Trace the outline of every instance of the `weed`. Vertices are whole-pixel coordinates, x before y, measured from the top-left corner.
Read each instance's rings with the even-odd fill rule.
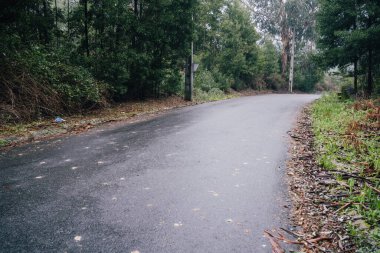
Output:
[[[325,96],[315,103],[312,109],[313,121],[313,129],[315,136],[315,147],[317,151],[318,163],[327,170],[336,169],[348,174],[348,176],[338,175],[337,180],[344,181],[348,188],[348,197],[341,201],[355,203],[346,209],[347,213],[353,212],[362,217],[362,224],[368,225],[368,229],[363,229],[355,223],[348,223],[347,227],[350,233],[355,239],[358,246],[358,252],[373,252],[373,249],[380,249],[380,230],[379,226],[380,222],[380,197],[378,191],[380,184],[380,134],[379,113],[380,107],[376,101],[367,100],[357,101],[348,100],[344,101],[340,100],[335,94],[330,94]]]

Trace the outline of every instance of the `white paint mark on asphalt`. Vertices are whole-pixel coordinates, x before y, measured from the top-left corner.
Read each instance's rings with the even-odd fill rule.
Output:
[[[87,207],[83,207],[80,209],[85,210],[87,209]]]
[[[90,147],[86,147],[83,149],[90,149]]]
[[[248,165],[248,162],[244,162],[243,165]]]
[[[70,159],[67,159],[63,161],[67,162],[70,162],[72,160]]]
[[[177,222],[179,223],[174,223],[174,227],[182,227],[183,226],[182,222]]]
[[[23,156],[24,154],[23,153],[19,153],[18,156]]]
[[[105,163],[102,161],[98,161],[97,163],[98,165],[103,164]]]
[[[47,162],[43,161],[39,163],[40,165],[47,164],[45,163]]]
[[[119,179],[122,181],[124,181],[126,179],[123,177]]]
[[[112,200],[116,201],[118,199],[115,197],[113,197]]]
[[[70,169],[75,170],[79,168],[77,167],[75,167],[75,166]]]
[[[35,177],[35,179],[41,179],[45,177],[46,176],[39,176]]]
[[[145,186],[144,190],[150,190],[152,188],[146,187]]]
[[[209,191],[209,193],[211,193],[214,197],[218,197],[219,195],[217,192],[213,191]]]
[[[82,237],[80,236],[75,236],[74,239],[77,243],[78,242],[82,240]]]

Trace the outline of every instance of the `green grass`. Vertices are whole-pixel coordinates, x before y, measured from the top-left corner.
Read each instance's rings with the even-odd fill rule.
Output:
[[[324,96],[314,104],[312,108],[313,128],[315,136],[315,146],[317,153],[317,160],[320,166],[327,170],[340,171],[360,176],[367,179],[370,186],[362,180],[349,176],[344,177],[337,174],[336,179],[344,185],[340,187],[349,193],[348,197],[342,200],[342,204],[351,202],[356,204],[349,205],[349,208],[341,211],[354,216],[362,216],[361,229],[356,222],[350,222],[346,224],[350,234],[354,237],[359,248],[358,252],[378,252],[380,248],[380,196],[373,188],[379,189],[380,185],[380,140],[378,129],[372,129],[364,126],[376,125],[376,122],[368,118],[368,114],[376,110],[376,108],[359,108],[355,105],[359,103],[371,103],[372,106],[376,106],[373,101],[363,101],[359,102],[351,100],[342,101],[334,94],[330,94]],[[362,227],[368,225],[366,229]]]
[[[219,89],[215,88],[212,89],[207,92],[202,90],[198,88],[196,88],[194,92],[194,100],[197,102],[203,102],[216,101],[228,99],[235,97],[237,96],[235,96],[230,94],[226,94],[226,93]]]
[[[2,139],[0,139],[0,148],[5,146],[9,144],[10,143],[6,140]]]

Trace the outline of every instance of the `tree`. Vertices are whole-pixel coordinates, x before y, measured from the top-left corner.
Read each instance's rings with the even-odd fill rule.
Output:
[[[222,84],[218,88],[226,89],[230,88],[239,89],[250,87],[254,88],[254,82],[257,74],[258,50],[256,43],[259,37],[250,18],[250,13],[237,1],[217,0],[219,1],[202,1],[200,4],[201,7],[196,18],[197,27],[196,32],[196,53],[201,59],[202,69],[212,72],[216,80]]]
[[[296,47],[296,53],[306,47],[314,47],[316,35],[315,32],[315,14],[317,10],[317,0],[311,0],[305,1],[297,0],[248,0],[248,2],[253,18],[262,32],[272,35],[275,38],[279,37],[281,42],[281,69],[282,77],[285,79],[288,68],[290,45],[291,38],[295,35]]]
[[[344,68],[352,64],[354,65],[354,90],[357,91],[358,69],[358,64],[366,67],[366,71],[367,94],[371,94],[374,89],[374,66],[379,64],[374,62],[374,58],[378,59],[380,52],[379,42],[380,34],[380,3],[374,0],[370,1],[352,0],[345,1],[341,0],[336,1],[328,0],[321,0],[320,5],[320,11],[318,15],[318,25],[321,36],[318,44],[321,50],[322,61],[326,67],[331,67],[338,66]]]

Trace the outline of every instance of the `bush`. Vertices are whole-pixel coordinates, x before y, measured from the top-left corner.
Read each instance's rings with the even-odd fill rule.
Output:
[[[161,86],[161,90],[159,96],[163,95],[166,96],[178,95],[181,93],[182,89],[182,85],[185,81],[184,78],[178,70],[174,69],[175,70],[167,69],[162,82]]]
[[[96,81],[88,71],[82,67],[70,65],[64,61],[65,57],[56,53],[47,53],[35,47],[32,51],[26,51],[10,57],[0,59],[0,66],[2,70],[0,74],[0,99],[1,113],[0,120],[7,122],[27,121],[46,116],[54,116],[59,114],[79,112],[85,109],[104,106],[107,104],[107,100],[109,88],[107,84]]]
[[[210,101],[215,101],[225,99],[229,97],[221,90],[217,88],[213,88],[207,92],[200,89],[201,88],[196,88],[195,87],[194,92],[195,101],[201,102]]]
[[[286,82],[285,81],[281,76],[280,74],[274,73],[270,75],[270,76],[266,78],[266,82],[269,87],[270,88],[274,90],[278,90],[282,89],[286,86]]]
[[[212,88],[216,88],[218,87],[218,83],[215,80],[212,73],[210,71],[201,69],[201,70],[195,73],[195,81],[194,85],[195,87],[200,89],[205,92],[207,92],[211,90]]]

